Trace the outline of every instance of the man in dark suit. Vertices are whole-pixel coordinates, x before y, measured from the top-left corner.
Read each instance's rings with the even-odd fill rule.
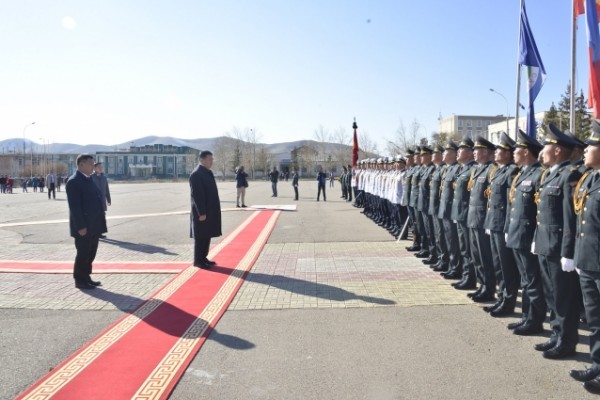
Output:
[[[437,262],[429,265],[435,272],[446,272],[449,268],[449,256],[447,246],[446,237],[444,232],[443,221],[438,215],[440,207],[441,190],[442,184],[442,179],[447,167],[443,161],[443,154],[445,150],[443,146],[439,144],[434,146],[432,160],[435,166],[431,179],[431,185],[429,206],[428,213],[433,223],[434,231],[432,234],[435,239],[435,252],[437,255]]]
[[[489,312],[492,317],[501,317],[511,315],[514,311],[516,303],[520,280],[519,272],[515,262],[512,250],[507,248],[504,232],[508,202],[508,192],[515,176],[518,172],[518,168],[513,162],[513,152],[516,142],[502,131],[499,143],[495,152],[495,161],[498,167],[491,176],[489,190],[486,195],[488,200],[486,217],[484,227],[490,236],[492,259],[498,285],[498,300],[493,306],[484,307],[484,311]]]
[[[69,208],[70,234],[75,239],[76,255],[73,274],[76,288],[83,289],[93,289],[102,283],[91,280],[92,264],[96,255],[100,235],[107,231],[105,216],[100,192],[90,177],[94,170],[94,158],[88,154],[82,154],[77,157],[77,171],[69,179],[66,186],[66,190]]]
[[[588,326],[590,331],[589,342],[592,367],[586,370],[571,370],[570,375],[576,380],[585,382],[583,387],[594,393],[600,393],[600,339],[600,262],[600,247],[598,243],[598,233],[600,229],[600,121],[594,120],[592,124],[592,136],[586,141],[588,145],[584,154],[584,165],[591,169],[584,174],[575,187],[574,207],[577,218],[574,262],[578,272]]]
[[[523,169],[514,179],[509,194],[509,208],[505,230],[506,247],[512,248],[521,278],[522,294],[522,316],[520,321],[509,324],[508,328],[518,335],[529,335],[543,332],[543,324],[546,314],[546,303],[543,291],[543,286],[538,258],[530,252],[536,225],[537,207],[535,200],[535,195],[539,187],[540,178],[542,173],[541,165],[538,161],[538,156],[543,146],[524,132],[519,130],[514,157],[515,163]]]
[[[211,169],[213,162],[213,154],[209,151],[202,151],[200,154],[200,161],[198,165],[190,175],[189,180],[191,191],[191,232],[195,242],[194,251],[194,266],[200,268],[206,269],[217,264],[214,261],[208,260],[207,256],[209,251],[211,239],[222,235],[221,218],[221,211],[219,195],[215,179]]]
[[[294,167],[292,174],[292,185],[294,189],[295,195],[294,201],[295,200],[296,202],[299,198],[298,189],[298,181],[299,179],[298,174],[296,169]]]
[[[578,338],[579,309],[581,292],[573,260],[574,254],[576,220],[573,205],[573,189],[582,175],[577,168],[572,166],[570,159],[575,142],[552,124],[549,124],[544,138],[542,156],[549,169],[542,179],[538,193],[538,205],[537,226],[534,238],[534,250],[538,255],[544,286],[544,293],[550,313],[550,325],[552,332],[549,340],[534,347],[539,351],[543,351],[543,357],[552,359],[563,358],[574,354]]]

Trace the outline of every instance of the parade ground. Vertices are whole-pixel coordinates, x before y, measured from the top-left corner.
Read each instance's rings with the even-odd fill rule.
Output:
[[[540,399],[593,398],[567,372],[590,366],[586,326],[582,326],[576,356],[562,360],[546,360],[532,346],[549,338],[548,324],[541,336],[514,336],[505,326],[520,316],[493,319],[476,304],[404,249],[410,243],[396,240],[341,197],[339,184],[327,189],[327,201],[316,201],[316,181],[300,181],[300,201],[294,201],[291,181],[279,183],[279,197],[271,197],[270,181],[251,182],[246,195],[247,209],[235,208],[235,182],[219,182],[224,236],[213,240],[214,260],[247,268],[225,273],[224,269],[202,270],[191,267],[193,243],[189,236],[190,195],[187,182],[111,183],[112,206],[107,211],[108,234],[100,243],[92,279],[102,281],[101,288],[83,291],[75,288],[71,272],[75,249],[68,227],[68,207],[64,188],[50,201],[45,193],[19,193],[0,195],[0,362],[0,399],[11,399],[38,388],[43,377],[67,367],[66,362],[84,354],[123,321],[135,315],[142,331],[123,350],[148,340],[153,349],[152,336],[158,330],[177,341],[180,337],[173,327],[139,317],[139,311],[155,302],[172,305],[163,318],[172,318],[175,313],[191,317],[190,327],[205,317],[204,334],[193,335],[186,365],[155,390],[171,399]],[[140,355],[105,366],[86,381],[86,399],[119,399],[118,389],[136,378],[142,368],[155,369],[156,365]],[[179,300],[192,310],[194,295],[203,295],[211,305],[221,294],[206,295],[205,284],[222,276],[224,282],[235,279],[221,303],[224,307],[208,316],[204,305],[195,315],[161,294],[178,281],[188,297]],[[123,372],[116,372],[121,363],[130,363]],[[107,388],[116,394],[106,397]],[[37,398],[53,398],[42,393]]]

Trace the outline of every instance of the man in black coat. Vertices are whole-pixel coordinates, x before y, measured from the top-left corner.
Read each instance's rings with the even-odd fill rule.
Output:
[[[215,265],[215,262],[207,259],[208,254],[212,237],[222,236],[220,200],[215,179],[211,169],[213,162],[213,154],[209,151],[202,151],[200,154],[200,161],[198,165],[191,174],[189,178],[189,182],[191,190],[191,233],[195,241],[194,252],[194,266],[205,269]]]
[[[441,178],[440,197],[440,204],[438,212],[438,218],[442,219],[449,257],[448,259],[449,267],[447,272],[441,274],[446,279],[462,279],[462,263],[458,238],[457,224],[452,220],[451,216],[454,193],[454,184],[456,176],[462,167],[457,161],[457,152],[459,148],[457,144],[450,139],[445,147],[443,158],[446,168]]]
[[[94,170],[94,160],[92,155],[82,154],[77,157],[77,171],[69,179],[66,186],[66,190],[69,208],[70,235],[75,238],[75,245],[77,252],[75,260],[73,276],[75,281],[75,287],[81,289],[93,289],[102,283],[91,280],[92,264],[96,255],[100,235],[107,231],[103,201],[100,191],[94,183],[91,177]]]

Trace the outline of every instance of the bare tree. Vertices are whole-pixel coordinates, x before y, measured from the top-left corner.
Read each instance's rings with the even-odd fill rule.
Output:
[[[249,154],[247,165],[251,166],[251,179],[255,179],[256,161],[256,154],[258,141],[260,140],[260,135],[258,134],[256,129],[251,128],[247,129],[245,135],[246,141],[249,145],[251,154]]]
[[[369,134],[365,131],[361,131],[358,135],[359,155],[359,159],[366,158],[378,153],[377,144],[369,138]]]
[[[272,160],[273,160],[273,155],[263,144],[259,144],[257,148],[257,170],[261,169],[263,173],[263,176],[266,176],[270,169]]]
[[[407,130],[402,120],[400,120],[400,124],[395,134],[394,140],[388,140],[387,146],[386,146],[389,153],[403,153],[409,148],[414,146],[421,142],[423,137],[421,133],[422,126],[415,118]]]
[[[215,147],[214,151],[215,155],[215,163],[217,167],[216,169],[221,173],[222,180],[225,180],[228,172],[235,168],[234,164],[235,162],[234,158],[235,146],[232,145],[234,141],[232,138],[226,136],[224,137],[220,137],[215,140]]]
[[[325,163],[326,161],[332,157],[329,153],[327,144],[331,141],[331,135],[329,131],[321,125],[314,131],[314,137],[318,144],[318,154],[317,156],[319,160]]]
[[[346,132],[345,127],[340,127],[333,133],[333,139],[337,146],[336,153],[336,160],[340,165],[344,165],[348,164],[351,159],[351,150],[348,149],[350,142],[350,136]]]

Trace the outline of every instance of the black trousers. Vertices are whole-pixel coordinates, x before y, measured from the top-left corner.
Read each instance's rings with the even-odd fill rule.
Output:
[[[559,344],[563,343],[567,346],[575,346],[578,342],[578,332],[580,312],[580,301],[581,291],[579,285],[578,277],[576,271],[568,272],[562,271],[560,256],[548,256],[538,255],[544,288],[544,293],[547,305],[550,312],[550,317],[549,321],[552,332],[550,339]]]
[[[438,218],[435,216],[431,216],[434,226],[435,247],[437,256],[445,270],[449,265],[449,257],[446,239],[444,232],[443,220]]]
[[[513,249],[516,263],[520,273],[522,292],[522,308],[523,318],[529,323],[542,326],[545,319],[547,307],[543,291],[543,285],[540,268],[537,256],[531,253],[530,250],[523,250]]]
[[[421,250],[429,252],[429,241],[428,243],[429,238],[422,212],[415,208],[415,212],[416,220],[418,228]]]
[[[79,283],[86,283],[90,281],[90,276],[92,272],[92,264],[96,256],[99,240],[99,235],[92,235],[88,233],[84,236],[79,236],[75,237],[76,256],[74,266],[73,276],[75,281]]]
[[[326,189],[325,184],[318,184],[318,188],[317,201],[318,199],[319,201],[321,192],[323,193],[323,198],[325,202],[326,200]]]
[[[299,197],[298,192],[298,187],[296,186],[294,186],[295,198],[295,200],[298,200]]]
[[[476,278],[474,266],[472,258],[472,254],[470,248],[470,229],[467,227],[466,222],[462,222],[458,221],[456,225],[457,225],[458,240],[459,244],[461,260],[463,265],[462,277],[462,281],[472,284],[476,283]]]
[[[494,269],[498,286],[499,297],[502,299],[506,307],[510,308],[514,308],[517,300],[520,276],[515,260],[513,252],[506,247],[505,237],[503,232],[491,231],[490,240]]]
[[[52,192],[52,196],[55,200],[56,191],[55,189],[55,185],[54,183],[50,183],[48,186],[48,198],[49,200],[51,196],[51,192]]]
[[[587,321],[590,331],[589,339],[590,353],[592,364],[592,368],[600,370],[600,272],[596,271],[592,271],[580,270],[580,274],[579,279]]]
[[[200,262],[206,261],[210,246],[211,238],[195,238],[194,253],[194,265],[199,265]]]

